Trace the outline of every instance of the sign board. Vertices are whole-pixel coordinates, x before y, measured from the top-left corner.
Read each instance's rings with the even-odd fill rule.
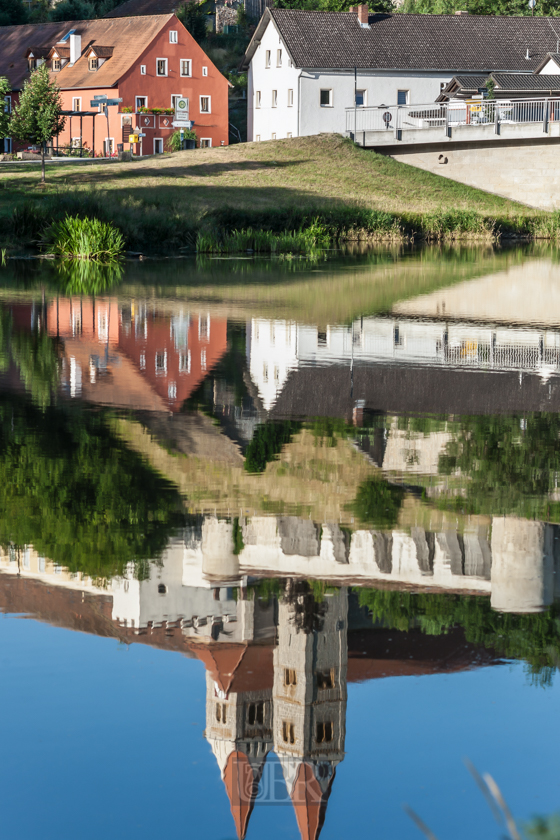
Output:
[[[194,125],[194,121],[190,120],[180,121],[174,120],[172,124],[173,127],[175,128],[192,129]]]
[[[114,106],[119,104],[122,102],[122,98],[116,98],[114,99],[107,99],[105,103],[103,103],[107,106]]]
[[[175,110],[175,115],[174,120],[175,122],[183,124],[189,121],[189,102],[188,98],[183,97],[179,97],[176,99]]]

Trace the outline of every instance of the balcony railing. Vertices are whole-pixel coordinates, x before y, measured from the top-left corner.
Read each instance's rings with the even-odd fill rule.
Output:
[[[492,123],[497,127],[501,124],[541,124],[546,132],[550,123],[560,120],[560,99],[528,99],[526,100],[488,100],[442,103],[434,103],[400,106],[359,107],[346,109],[346,132],[356,134],[362,132],[401,132],[440,128],[448,134],[450,129],[459,126],[479,126]]]

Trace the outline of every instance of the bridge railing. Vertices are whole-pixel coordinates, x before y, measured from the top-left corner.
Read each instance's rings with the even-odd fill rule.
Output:
[[[351,133],[378,131],[389,132],[441,128],[445,131],[456,126],[478,126],[486,124],[533,124],[542,123],[546,132],[549,122],[560,121],[560,99],[533,99],[522,100],[482,100],[459,102],[418,104],[413,105],[346,108],[346,132]]]

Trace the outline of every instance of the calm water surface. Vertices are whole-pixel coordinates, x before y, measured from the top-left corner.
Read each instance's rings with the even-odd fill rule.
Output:
[[[557,250],[532,246],[518,249],[382,250],[311,261],[228,259],[131,263],[107,276],[90,268],[65,269],[29,262],[0,269],[0,697],[2,836],[9,838],[286,838],[421,837],[401,806],[408,803],[440,838],[498,837],[502,833],[464,764],[465,757],[497,780],[518,821],[559,809],[558,742],[560,628],[560,259]]]

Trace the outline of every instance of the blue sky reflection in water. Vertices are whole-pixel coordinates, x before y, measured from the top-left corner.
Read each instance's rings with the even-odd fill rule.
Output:
[[[126,267],[121,286],[93,297],[57,295],[47,266],[8,273],[0,298],[0,637],[3,833],[7,838],[160,837],[181,833],[217,838],[420,837],[400,806],[407,801],[440,838],[498,837],[500,831],[462,762],[465,756],[495,777],[519,820],[560,808],[555,722],[558,712],[560,533],[560,271],[554,251],[530,247],[505,251],[372,252],[322,264],[216,261]]]
[[[0,619],[2,686],[1,694],[3,837],[24,838],[162,837],[179,833],[220,838],[236,837],[229,805],[214,756],[203,736],[205,724],[205,685],[203,665],[180,655],[54,628],[35,621],[7,617]],[[521,664],[508,664],[460,674],[388,678],[351,685],[348,700],[346,755],[335,780],[321,837],[336,838],[351,830],[362,836],[415,838],[419,835],[400,810],[404,800],[413,805],[441,837],[496,836],[492,818],[460,759],[468,754],[480,769],[493,772],[518,817],[555,810],[559,795],[555,731],[559,701],[559,684],[545,690],[529,686]],[[293,808],[287,807],[256,807],[247,836],[298,837]]]

